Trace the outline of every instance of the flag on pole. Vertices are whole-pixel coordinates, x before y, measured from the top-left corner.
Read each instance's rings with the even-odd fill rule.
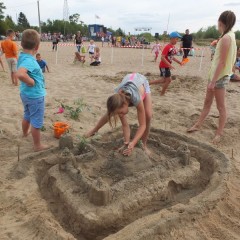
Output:
[[[95,14],[95,18],[97,19],[101,19],[100,18],[99,16]]]

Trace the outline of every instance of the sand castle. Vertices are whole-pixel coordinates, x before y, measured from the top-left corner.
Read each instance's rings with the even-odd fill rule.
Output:
[[[115,150],[122,145],[121,131],[119,129],[113,132],[104,134],[99,140],[94,139],[89,143],[74,144],[70,136],[60,139],[59,150],[51,157],[55,159],[49,168],[43,168],[39,182],[42,195],[49,203],[49,207],[55,217],[64,228],[78,239],[151,239],[150,235],[158,231],[164,231],[165,227],[170,228],[181,223],[180,219],[190,212],[193,217],[206,208],[212,208],[215,202],[219,200],[226,184],[222,180],[228,175],[229,167],[229,162],[224,155],[215,149],[183,136],[170,132],[153,129],[150,135],[149,145],[152,152],[150,157],[146,155],[139,144],[130,157],[126,157]],[[141,226],[146,219],[150,231],[141,236]],[[163,209],[172,209],[163,217],[161,213]],[[131,227],[131,234],[123,233]],[[136,127],[132,126],[132,135],[136,131]]]

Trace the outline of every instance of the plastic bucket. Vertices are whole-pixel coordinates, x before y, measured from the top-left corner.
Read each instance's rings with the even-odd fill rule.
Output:
[[[54,137],[59,139],[63,133],[64,134],[66,131],[67,133],[70,127],[67,123],[61,122],[55,122],[53,126],[54,132]]]

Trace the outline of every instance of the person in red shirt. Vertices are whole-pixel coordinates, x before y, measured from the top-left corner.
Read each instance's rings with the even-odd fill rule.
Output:
[[[163,79],[150,81],[150,85],[155,84],[163,84],[162,89],[160,95],[163,96],[172,80],[171,75],[171,69],[175,69],[172,65],[172,61],[178,62],[177,63],[182,66],[182,62],[175,58],[174,55],[176,55],[177,51],[175,47],[175,46],[180,38],[181,38],[181,35],[177,32],[173,32],[169,35],[170,37],[170,43],[165,46],[162,52],[160,64],[159,66],[160,70],[160,75],[162,78]]]

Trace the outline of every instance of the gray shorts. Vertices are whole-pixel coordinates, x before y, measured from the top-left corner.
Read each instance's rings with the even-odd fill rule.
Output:
[[[215,88],[219,89],[224,88],[225,88],[225,86],[229,84],[230,78],[230,76],[225,76],[223,77],[217,81],[216,82]]]
[[[6,58],[11,74],[13,71],[14,73],[17,72],[17,59],[15,58]]]

